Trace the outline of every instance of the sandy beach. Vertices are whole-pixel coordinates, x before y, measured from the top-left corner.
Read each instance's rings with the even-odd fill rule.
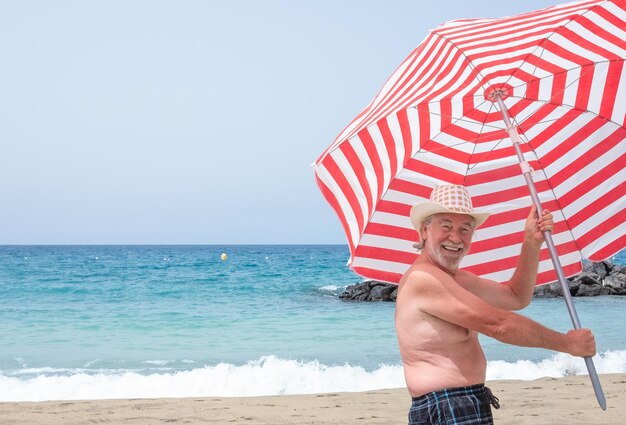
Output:
[[[168,424],[266,424],[270,425],[295,424],[321,425],[364,424],[405,424],[410,399],[405,389],[393,389],[354,393],[330,393],[326,394],[237,398],[211,397],[207,398],[154,399],[0,403],[0,417],[3,425],[25,425],[124,424],[145,425]],[[532,381],[495,381],[486,383],[500,400],[501,408],[493,412],[497,424],[517,425],[592,424],[612,425],[624,423],[626,416],[626,374],[611,374],[600,376],[609,408],[603,412],[597,404],[588,376],[576,376],[557,379],[548,378]]]

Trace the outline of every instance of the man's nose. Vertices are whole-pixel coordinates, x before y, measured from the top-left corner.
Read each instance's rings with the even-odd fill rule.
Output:
[[[450,231],[448,235],[449,240],[450,240],[455,243],[459,243],[463,241],[462,240],[460,233],[456,231]]]

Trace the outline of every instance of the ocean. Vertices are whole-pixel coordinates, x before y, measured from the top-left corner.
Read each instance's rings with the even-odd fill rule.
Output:
[[[362,280],[345,265],[349,255],[345,245],[226,245],[222,246],[0,246],[0,401],[28,401],[84,399],[269,395],[371,390],[404,386],[394,327],[394,304],[347,302],[336,297],[348,285]],[[574,298],[582,325],[595,331],[599,354],[594,359],[598,373],[626,373],[626,297]],[[511,346],[480,336],[488,361],[488,379],[533,379],[587,373],[582,360],[554,352]],[[521,313],[561,332],[572,328],[563,299],[537,299]],[[626,264],[626,250],[614,258],[616,264]]]

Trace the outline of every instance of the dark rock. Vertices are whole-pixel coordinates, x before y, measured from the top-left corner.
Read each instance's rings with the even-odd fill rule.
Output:
[[[348,286],[344,292],[339,295],[339,298],[355,301],[395,301],[397,293],[397,285],[382,282],[373,280],[369,280],[361,283]]]
[[[603,264],[599,263],[595,263],[596,267],[587,267],[587,272],[583,268],[583,272],[573,278],[572,281],[578,283],[578,289],[575,295],[580,297],[589,296],[606,295],[610,294],[610,289],[602,286],[600,276],[606,276],[606,270]]]
[[[582,286],[592,286],[601,285],[600,280],[597,274],[584,274],[584,272],[572,278],[571,277],[571,282],[574,282],[579,285],[578,291],[580,291]]]
[[[609,273],[613,267],[612,263],[609,261],[602,262],[583,262],[583,270],[581,274],[588,275],[593,275],[599,283],[609,274]]]
[[[612,295],[626,295],[626,271],[623,267],[617,272],[613,271],[610,275],[608,275],[604,281],[604,287],[609,288]]]
[[[539,286],[536,287],[534,291],[534,295],[538,297],[545,298],[553,298],[562,296],[562,292],[560,284],[557,282],[552,282],[552,283]],[[571,294],[571,287],[570,292]]]
[[[581,297],[586,296],[611,295],[611,289],[607,287],[600,285],[582,285],[582,283],[577,292],[576,296]]]
[[[382,284],[373,286],[370,295],[370,301],[390,301],[390,295],[394,288],[387,285]]]
[[[572,280],[571,277],[568,281],[570,289],[570,292],[572,296],[577,296],[577,293],[580,286],[580,281],[578,280]]]
[[[390,294],[390,301],[391,301],[395,302],[397,298],[397,293],[398,289],[397,285]]]
[[[346,298],[351,300],[360,301],[366,301],[369,295],[369,290],[362,287],[358,287],[357,285],[350,285],[343,293],[339,295],[339,298]]]

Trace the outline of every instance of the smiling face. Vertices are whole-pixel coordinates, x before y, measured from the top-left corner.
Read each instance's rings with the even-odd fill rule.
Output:
[[[451,272],[455,272],[458,268],[461,261],[469,250],[471,243],[471,239],[474,233],[475,221],[471,216],[463,214],[449,214],[437,214],[433,216],[423,224],[422,229],[423,253],[431,260],[444,270]]]

